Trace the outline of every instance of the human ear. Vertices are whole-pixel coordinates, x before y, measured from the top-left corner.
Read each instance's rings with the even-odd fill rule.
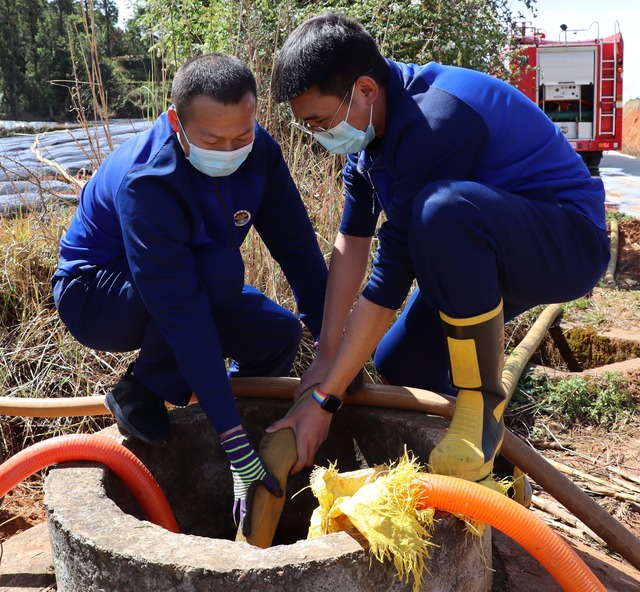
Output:
[[[180,131],[180,125],[177,114],[173,105],[167,111],[167,117],[172,129],[179,134]]]
[[[378,96],[379,91],[379,87],[376,81],[372,77],[368,76],[362,76],[357,79],[356,84],[356,88],[364,97],[367,105],[373,104]]]

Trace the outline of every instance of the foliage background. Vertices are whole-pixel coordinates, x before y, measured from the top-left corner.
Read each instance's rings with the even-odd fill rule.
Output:
[[[256,74],[263,97],[267,98],[271,64],[278,47],[294,27],[308,17],[326,10],[342,12],[359,19],[378,41],[385,55],[393,59],[422,63],[433,60],[503,75],[505,51],[524,9],[530,9],[536,0],[461,0],[455,3],[438,0],[328,0],[324,2],[257,0],[131,0],[132,16],[123,28],[118,27],[118,9],[114,0],[0,0],[0,119],[28,119],[73,120],[78,116],[74,90],[86,94],[81,114],[93,116],[95,107],[86,98],[96,92],[95,67],[99,66],[101,90],[106,98],[107,115],[121,117],[146,117],[155,115],[167,106],[171,78],[177,66],[190,56],[210,51],[220,51],[234,54],[248,62]],[[266,105],[264,114],[272,111]]]
[[[278,139],[306,205],[327,259],[340,221],[342,198],[340,175],[342,158],[326,153],[288,125],[291,116],[285,105],[274,105],[270,99],[269,86],[274,55],[290,31],[308,17],[328,9],[356,16],[375,37],[388,57],[420,63],[433,60],[473,67],[502,76],[506,46],[519,17],[513,6],[527,6],[535,0],[461,0],[457,3],[427,0],[328,0],[322,3],[294,0],[131,0],[132,17],[121,29],[115,0],[0,0],[0,118],[77,121],[86,127],[88,138],[94,122],[107,128],[111,117],[154,118],[170,104],[169,85],[177,66],[192,55],[218,50],[242,57],[254,70],[260,91],[258,120]],[[78,344],[61,323],[51,299],[50,278],[58,263],[58,242],[75,210],[75,203],[65,195],[58,203],[43,195],[41,210],[27,208],[16,218],[0,218],[0,243],[5,257],[0,272],[0,393],[11,396],[63,397],[106,393],[136,353],[114,354],[93,351]],[[254,232],[243,245],[247,281],[284,306],[296,307],[284,276]],[[33,441],[63,430],[95,429],[94,420],[73,418],[50,421],[16,417],[0,425],[0,448],[10,453]],[[292,374],[300,375],[313,355],[312,339],[304,339]],[[92,149],[92,167],[96,169],[105,155]],[[0,162],[0,175],[7,163]]]

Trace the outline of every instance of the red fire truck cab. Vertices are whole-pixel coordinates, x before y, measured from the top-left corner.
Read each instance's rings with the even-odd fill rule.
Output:
[[[577,40],[576,35],[581,31],[570,31],[564,24],[558,40],[548,39],[543,31],[523,26],[520,37],[516,40],[517,57],[513,60],[511,68],[512,74],[510,82],[537,104],[558,127],[589,167],[598,167],[604,150],[620,150],[622,146],[622,106],[623,39],[616,23],[614,35],[601,39],[598,32],[595,37],[585,40]]]

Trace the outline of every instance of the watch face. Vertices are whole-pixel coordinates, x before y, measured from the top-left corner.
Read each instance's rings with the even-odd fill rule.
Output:
[[[342,402],[339,398],[332,395],[327,395],[321,406],[324,410],[328,412],[333,413],[337,412],[342,406]]]

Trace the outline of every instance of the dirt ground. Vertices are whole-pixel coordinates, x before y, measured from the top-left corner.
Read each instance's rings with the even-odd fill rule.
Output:
[[[626,423],[622,422],[610,431],[591,426],[570,425],[549,421],[544,427],[548,435],[547,439],[532,442],[546,458],[571,466],[605,482],[613,489],[617,489],[616,485],[632,494],[617,496],[597,495],[597,487],[590,490],[607,509],[640,538],[640,357],[633,358],[578,372],[560,372],[561,375],[601,375],[607,371],[615,371],[628,380],[627,386],[634,396],[638,413]],[[620,221],[619,249],[615,277],[616,287],[597,286],[590,295],[591,305],[597,311],[594,324],[594,312],[571,311],[565,315],[562,322],[565,327],[581,324],[595,325],[598,334],[624,344],[628,342],[640,343],[640,219]],[[583,483],[583,479],[574,476],[576,481]]]
[[[587,375],[613,369],[628,378],[635,395],[639,413],[630,421],[611,430],[577,425],[565,425],[556,421],[539,419],[538,432],[545,436],[530,440],[541,455],[554,462],[577,484],[639,538],[640,530],[640,356],[610,366],[583,371]],[[590,306],[587,311],[577,309],[567,312],[562,321],[562,328],[595,324],[598,334],[640,343],[640,220],[621,220],[615,287],[597,286],[590,295]],[[640,592],[640,574],[580,523],[558,516],[553,499],[533,482],[535,502],[532,510],[575,546],[596,574],[602,576],[609,590],[624,592]],[[494,592],[517,590],[523,592],[543,590],[552,592],[557,585],[529,554],[497,532],[494,545],[494,561],[496,565]],[[0,509],[0,543],[46,520],[46,514],[42,500],[41,478],[32,477],[8,493]],[[547,504],[551,504],[551,510],[542,508]]]
[[[622,141],[625,152],[636,156],[640,155],[640,99],[636,99],[626,102],[623,111],[623,134]]]

